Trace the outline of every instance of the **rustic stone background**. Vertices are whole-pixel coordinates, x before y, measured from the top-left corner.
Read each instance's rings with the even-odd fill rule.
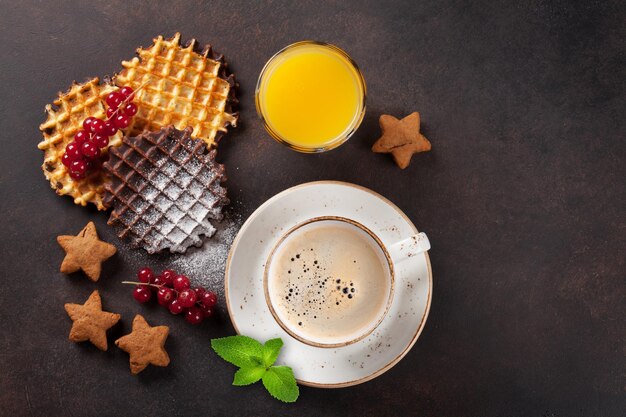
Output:
[[[2,283],[0,287],[0,415],[111,416],[149,415],[274,416],[621,416],[626,409],[624,340],[626,231],[625,50],[625,6],[620,1],[460,1],[248,2],[156,1],[128,2],[113,0],[105,2],[0,2],[0,130],[2,137],[0,176]],[[208,339],[234,333],[226,314],[196,329],[162,309],[141,307],[131,298],[131,288],[118,284],[145,264],[161,270],[172,262],[167,255],[150,257],[141,251],[128,252],[105,223],[108,215],[73,205],[70,199],[55,196],[39,169],[43,154],[36,148],[44,105],[73,80],[116,72],[138,45],[148,45],[156,34],[172,35],[176,31],[215,45],[227,58],[240,83],[241,124],[221,142],[219,157],[227,166],[234,215],[244,219],[263,201],[287,187],[318,179],[344,180],[369,187],[396,202],[431,239],[435,294],[425,330],[410,354],[388,373],[361,386],[337,390],[303,389],[296,405],[283,405],[269,398],[260,385],[241,389],[230,385],[234,369],[209,351]],[[344,47],[363,68],[368,87],[368,111],[362,127],[346,145],[324,155],[299,155],[270,140],[256,116],[253,95],[256,78],[265,61],[282,46],[301,39],[319,39]],[[62,303],[84,300],[95,287],[102,292],[106,309],[123,314],[123,324],[111,331],[110,340],[128,331],[133,315],[140,312],[153,322],[172,326],[167,346],[173,361],[167,369],[149,369],[136,378],[129,374],[127,354],[113,347],[105,353],[66,341],[70,325]],[[78,232],[90,219],[95,221],[104,239],[119,245],[121,252],[106,265],[102,279],[96,285],[78,275],[67,277],[57,272],[62,256],[54,236]],[[422,115],[424,133],[433,143],[433,152],[416,156],[406,171],[397,170],[389,157],[368,151],[379,132],[376,119],[382,112],[402,116],[416,110]]]

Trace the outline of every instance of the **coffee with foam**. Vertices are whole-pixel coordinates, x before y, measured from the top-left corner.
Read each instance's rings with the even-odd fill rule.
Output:
[[[391,298],[392,291],[393,273],[386,255],[374,236],[362,226],[347,220],[323,219],[309,222],[289,233],[275,248],[266,271],[266,290],[274,315],[287,331],[303,341],[323,345],[341,345],[355,341],[369,334],[383,318]]]

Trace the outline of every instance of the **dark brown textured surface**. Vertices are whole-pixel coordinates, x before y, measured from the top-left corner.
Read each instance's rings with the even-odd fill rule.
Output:
[[[383,2],[229,2],[145,1],[131,4],[111,0],[105,3],[85,2],[1,2],[0,125],[3,146],[0,167],[1,244],[3,280],[0,290],[0,415],[90,416],[103,415],[327,416],[623,416],[626,405],[625,322],[626,168],[624,2],[463,1]],[[218,159],[227,166],[229,195],[244,218],[271,195],[292,185],[318,179],[345,180],[369,187],[396,202],[431,239],[434,282],[432,309],[424,331],[412,351],[391,371],[364,385],[338,390],[303,388],[296,405],[283,405],[268,397],[260,385],[246,388],[230,386],[234,369],[209,351],[209,338],[233,333],[226,315],[196,329],[156,306],[149,308],[134,303],[130,288],[118,283],[142,266],[166,267],[169,257],[133,252],[118,244],[120,252],[105,264],[99,283],[57,273],[63,255],[54,237],[77,230],[94,219],[104,241],[119,242],[106,222],[107,214],[73,205],[70,199],[56,196],[41,173],[38,126],[44,118],[42,107],[73,80],[112,73],[157,34],[171,35],[176,31],[210,44],[225,55],[240,84],[241,124],[221,141]],[[323,155],[299,155],[270,140],[255,115],[253,93],[257,75],[268,58],[285,44],[310,37],[343,46],[362,67],[368,86],[368,111],[359,132],[342,147]],[[128,372],[128,355],[114,347],[105,352],[66,341],[70,325],[62,304],[86,298],[96,288],[107,299],[107,308],[122,314],[121,324],[112,329],[109,342],[129,331],[134,314],[144,314],[151,324],[171,326],[167,347],[173,362],[166,368],[150,368],[133,378]],[[373,154],[369,149],[379,134],[377,119],[382,112],[401,117],[415,110],[422,115],[423,132],[433,143],[433,151],[415,156],[409,168],[399,171],[389,156]]]

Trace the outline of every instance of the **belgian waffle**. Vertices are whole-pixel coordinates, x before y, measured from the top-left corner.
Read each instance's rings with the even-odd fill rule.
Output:
[[[226,180],[224,166],[215,162],[216,150],[208,152],[203,141],[191,137],[192,129],[178,130],[171,125],[156,132],[145,132],[135,137],[124,137],[120,148],[111,149],[109,161],[104,164],[104,170],[110,175],[110,181],[106,183],[105,205],[113,207],[108,223],[116,228],[119,237],[129,240],[134,247],[142,247],[150,254],[168,249],[172,252],[184,253],[189,246],[200,246],[202,242],[201,236],[211,236],[216,232],[209,219],[221,220],[223,207],[229,202],[221,183]]]
[[[82,121],[89,116],[100,118],[106,118],[106,104],[104,100],[106,96],[118,88],[107,83],[101,83],[97,77],[80,84],[74,82],[67,92],[59,94],[58,98],[51,104],[46,105],[47,120],[40,127],[44,139],[38,144],[38,148],[44,151],[44,162],[42,166],[45,176],[50,182],[52,188],[60,195],[68,195],[74,198],[74,203],[84,206],[88,203],[93,203],[100,211],[105,209],[102,200],[104,193],[104,183],[106,179],[102,171],[95,171],[82,180],[75,180],[71,178],[68,171],[61,161],[66,145],[70,143],[78,130],[82,129]],[[122,134],[119,132],[110,138],[109,144],[103,152],[103,159],[109,147],[120,146]]]
[[[233,75],[227,75],[227,66],[222,55],[215,53],[209,44],[200,50],[194,40],[183,46],[180,42],[180,33],[176,33],[173,38],[168,39],[158,36],[150,48],[137,48],[138,57],[122,62],[124,69],[115,77],[114,82],[119,86],[131,86],[136,92],[134,101],[140,109],[133,119],[128,131],[129,136],[137,135],[144,131],[156,131],[168,125],[181,129],[192,126],[194,137],[204,140],[209,148],[215,147],[229,125],[236,126],[238,115],[233,112],[233,107],[237,102],[235,95],[235,80]]]

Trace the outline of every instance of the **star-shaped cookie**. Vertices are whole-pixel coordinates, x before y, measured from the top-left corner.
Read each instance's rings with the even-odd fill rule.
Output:
[[[93,222],[89,222],[85,228],[76,236],[70,236],[66,235],[57,237],[58,242],[66,253],[66,255],[59,270],[63,273],[71,273],[81,270],[94,282],[98,281],[101,271],[101,263],[106,260],[116,253],[116,247],[100,240]]]
[[[391,153],[397,165],[402,169],[406,168],[409,164],[413,154],[431,150],[431,143],[420,132],[420,117],[418,112],[414,112],[400,120],[390,115],[381,115],[379,121],[382,132],[382,136],[376,141],[372,147],[372,151],[378,153]]]
[[[120,314],[107,312],[102,310],[101,297],[96,289],[84,304],[73,304],[69,303],[64,306],[73,323],[69,336],[69,340],[76,342],[89,341],[94,345],[101,350],[106,351],[108,347],[106,335],[106,331],[114,325],[120,320]]]
[[[133,321],[131,333],[122,337],[114,342],[117,346],[130,354],[130,365],[131,373],[135,375],[142,371],[150,364],[163,367],[168,365],[170,361],[169,357],[164,348],[164,345],[169,333],[169,327],[165,326],[159,326],[151,327],[141,315],[136,315]]]

